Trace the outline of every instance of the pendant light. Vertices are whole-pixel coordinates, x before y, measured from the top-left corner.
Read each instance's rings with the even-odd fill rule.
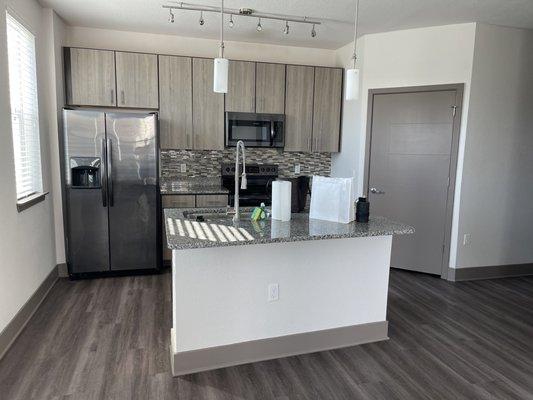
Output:
[[[359,98],[360,84],[359,69],[356,68],[357,55],[356,51],[357,39],[357,28],[358,16],[359,0],[356,0],[355,16],[354,37],[354,49],[352,58],[353,60],[353,68],[347,70],[346,75],[346,81],[345,96],[346,100],[356,100]]]
[[[224,59],[224,42],[223,38],[224,18],[224,0],[221,0],[221,14],[220,37],[220,44],[219,57],[214,59],[214,84],[213,88],[214,92],[219,93],[227,93],[228,89],[228,71],[229,63],[228,59]]]

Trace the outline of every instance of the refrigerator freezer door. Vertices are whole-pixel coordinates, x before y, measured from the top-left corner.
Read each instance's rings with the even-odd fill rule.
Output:
[[[160,209],[158,203],[157,183],[158,183],[156,134],[157,130],[157,117],[153,114],[137,114],[111,113],[106,115],[108,184],[109,196],[109,221],[111,270],[133,270],[158,268],[160,261],[160,252],[158,244],[159,220]]]
[[[108,218],[106,184],[105,155],[105,113],[89,111],[63,110],[64,126],[64,164],[67,223],[68,251],[67,257],[70,273],[77,274],[91,272],[109,271],[109,251]]]

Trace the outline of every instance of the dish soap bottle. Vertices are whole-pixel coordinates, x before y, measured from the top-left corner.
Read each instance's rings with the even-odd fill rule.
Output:
[[[251,220],[253,221],[257,221],[262,220],[267,218],[267,213],[265,209],[265,204],[263,203],[261,203],[260,207],[258,207],[254,208],[254,209],[251,216]]]

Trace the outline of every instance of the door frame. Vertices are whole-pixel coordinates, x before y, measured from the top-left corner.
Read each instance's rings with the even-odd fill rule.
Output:
[[[449,84],[387,88],[369,89],[368,94],[368,101],[366,131],[363,191],[368,199],[369,191],[369,183],[371,160],[372,128],[374,101],[375,95],[388,94],[419,93],[426,92],[451,91],[455,90],[456,94],[455,102],[456,112],[453,122],[452,133],[452,144],[450,156],[449,182],[446,206],[446,213],[442,263],[441,268],[441,279],[449,279],[449,267],[451,236],[457,169],[458,154],[463,105],[464,83],[457,83],[455,84]]]

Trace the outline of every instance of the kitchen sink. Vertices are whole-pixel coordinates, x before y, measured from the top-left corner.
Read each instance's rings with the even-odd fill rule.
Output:
[[[224,212],[211,212],[213,213],[205,212],[187,212],[183,214],[185,218],[192,221],[202,222],[217,223],[233,223],[233,214],[227,214]],[[249,218],[249,213],[241,213],[241,219]]]

